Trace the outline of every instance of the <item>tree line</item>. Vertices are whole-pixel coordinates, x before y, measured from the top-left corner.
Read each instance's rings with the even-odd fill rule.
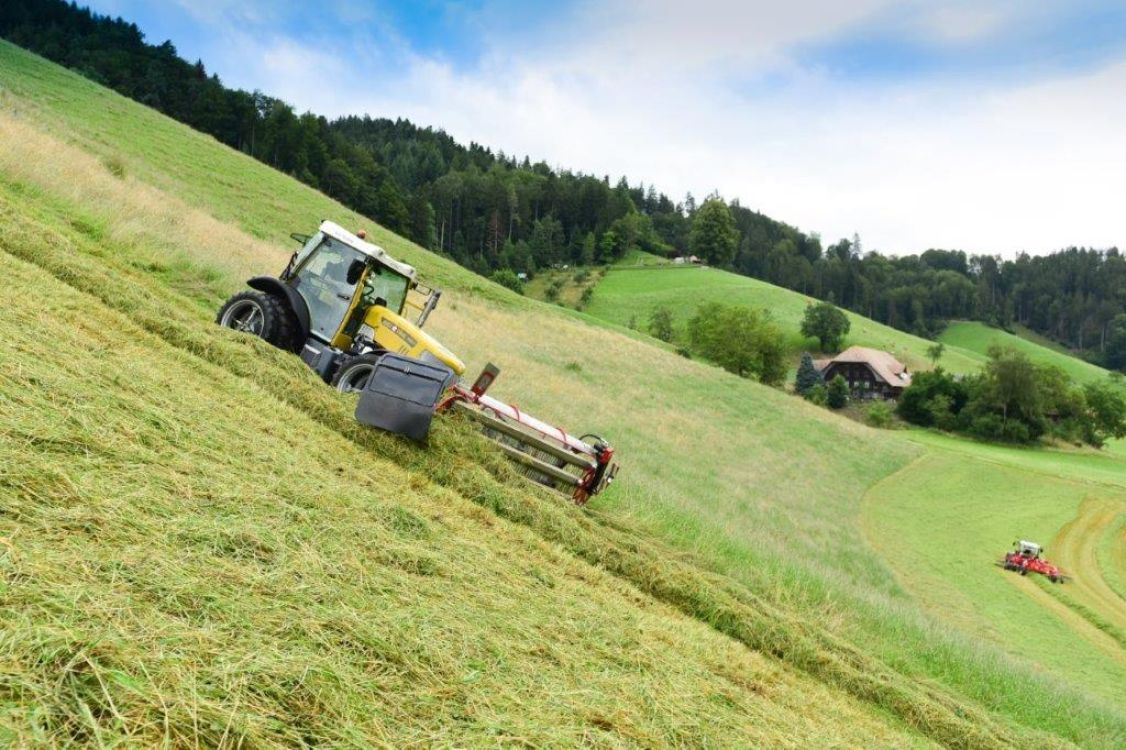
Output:
[[[959,377],[941,368],[916,373],[895,404],[895,412],[907,423],[963,434],[982,440],[1032,445],[1046,438],[1101,448],[1108,440],[1126,438],[1126,401],[1118,375],[1105,381],[1078,384],[1058,367],[1032,362],[1026,354],[1013,348],[994,345],[988,352],[988,361],[981,372]],[[841,374],[826,383],[807,352],[801,358],[794,380],[794,393],[820,405],[840,410],[850,401],[849,386]],[[878,401],[869,406],[865,419],[876,427],[891,427],[892,407],[888,402]],[[941,343],[931,348],[930,356],[935,363],[942,355]]]
[[[1081,353],[1089,360],[1113,369],[1126,370],[1126,260],[1118,249],[1069,248],[1043,256],[1020,255],[1012,259],[933,248],[917,255],[890,257],[874,252],[863,252],[858,238],[840,241],[820,252],[816,243],[807,244],[804,252],[785,240],[772,247],[742,248],[735,264],[738,271],[825,300],[902,330],[933,339],[951,319],[979,320],[1008,330],[1019,324]]]
[[[300,114],[285,102],[265,94],[228,88],[201,63],[182,60],[171,42],[149,45],[135,24],[100,15],[63,0],[8,0],[0,5],[0,35],[183,122],[310,185],[414,241],[486,276],[501,271],[533,275],[540,269],[565,264],[588,265],[612,262],[635,248],[665,256],[695,254],[709,263],[822,299],[905,331],[932,337],[951,319],[976,319],[1005,327],[1020,324],[1077,350],[1107,367],[1126,369],[1126,261],[1117,249],[1070,248],[1041,258],[1022,255],[1012,260],[939,248],[899,258],[865,250],[857,236],[823,247],[820,238],[713,194],[699,204],[691,194],[678,201],[646,185],[560,169],[470,143],[467,147],[442,131],[398,119],[350,116],[332,121],[308,112]]]
[[[990,441],[1030,443],[1049,437],[1064,441],[1101,447],[1107,440],[1126,438],[1126,402],[1119,384],[1108,381],[1079,385],[1057,367],[1035,363],[1019,350],[994,345],[988,352],[989,358],[982,372],[960,378],[941,369],[917,373],[898,401],[897,412],[903,419],[914,424],[965,434]]]

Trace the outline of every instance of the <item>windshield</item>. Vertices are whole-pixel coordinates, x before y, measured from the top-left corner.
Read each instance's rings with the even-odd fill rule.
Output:
[[[386,267],[375,266],[370,271],[364,285],[363,302],[365,307],[377,304],[382,305],[401,315],[404,302],[406,298],[409,284],[409,279]]]
[[[331,341],[341,324],[355,294],[355,283],[347,283],[348,270],[354,261],[366,262],[366,257],[356,250],[333,238],[321,235],[319,245],[309,253],[304,263],[298,267],[293,285],[304,299],[309,308],[311,333],[326,341]]]

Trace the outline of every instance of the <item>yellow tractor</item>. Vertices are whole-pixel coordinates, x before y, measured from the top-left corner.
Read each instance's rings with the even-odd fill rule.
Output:
[[[282,349],[297,353],[319,377],[342,392],[359,394],[355,417],[363,423],[421,440],[427,434],[433,413],[456,407],[480,423],[483,434],[494,440],[531,480],[569,494],[581,504],[612,482],[617,466],[612,463],[614,449],[596,434],[578,438],[484,394],[499,372],[491,364],[470,387],[458,381],[465,371],[464,362],[421,328],[441,298],[441,291],[421,284],[413,267],[394,259],[383,249],[329,221],[323,221],[315,235],[290,235],[302,244],[279,277],[258,276],[246,282],[252,290],[234,294],[220,309],[216,320],[222,326],[257,336]]]
[[[320,377],[344,390],[360,390],[380,353],[391,352],[442,365],[460,377],[466,368],[462,361],[421,329],[439,301],[441,292],[419,284],[416,269],[391,257],[383,249],[329,221],[323,221],[316,235],[291,235],[303,244],[278,278],[259,276],[246,282],[254,291],[238,293],[225,302],[218,315],[218,324],[255,335],[280,348],[296,352]]]

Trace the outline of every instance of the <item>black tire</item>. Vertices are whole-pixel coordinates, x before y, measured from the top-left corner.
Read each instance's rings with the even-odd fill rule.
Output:
[[[296,351],[299,344],[297,333],[298,325],[296,317],[286,301],[274,296],[252,291],[247,291],[232,295],[217,313],[216,321],[219,325],[260,337],[272,345],[287,351]]]
[[[1020,571],[1020,575],[1025,576],[1026,576],[1028,572],[1027,568],[1023,567],[1021,567],[1019,573]]]
[[[349,358],[339,366],[331,381],[331,385],[337,390],[344,393],[357,393],[363,390],[368,381],[376,363],[382,355],[382,352],[373,352]]]

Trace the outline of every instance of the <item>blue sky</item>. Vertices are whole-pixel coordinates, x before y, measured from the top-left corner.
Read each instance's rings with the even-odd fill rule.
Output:
[[[200,58],[229,85],[264,91],[319,113],[402,116],[505,151],[589,172],[651,183],[673,195],[719,193],[832,240],[859,232],[867,247],[902,254],[941,245],[979,252],[1043,252],[1068,244],[1126,247],[1126,211],[1121,210],[1126,147],[1126,3],[987,0],[964,2],[694,0],[690,3],[665,0],[580,2],[328,0],[313,4],[291,0],[93,0],[93,9],[135,21],[154,44],[170,38],[185,58]]]

